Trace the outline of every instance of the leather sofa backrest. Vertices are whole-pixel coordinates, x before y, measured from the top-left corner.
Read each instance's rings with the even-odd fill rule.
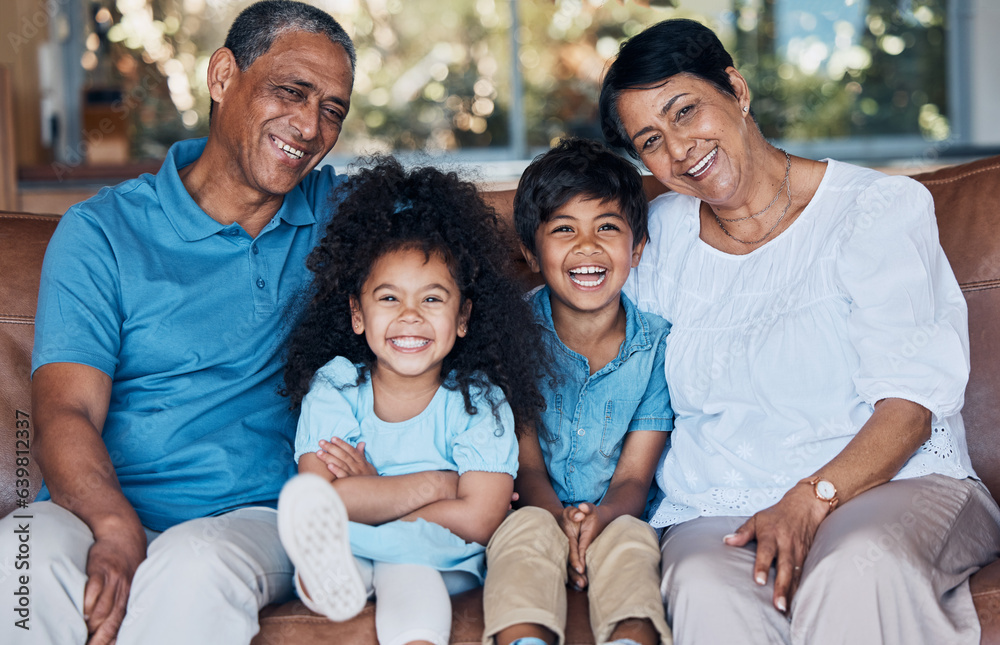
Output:
[[[0,517],[15,509],[18,499],[33,500],[42,481],[33,459],[24,452],[33,436],[32,420],[30,416],[30,357],[33,340],[35,312],[41,267],[45,248],[58,221],[58,217],[0,212],[0,412],[4,416],[0,426]],[[30,474],[28,486],[24,486],[21,468],[27,467]],[[29,430],[27,439],[18,430]]]
[[[996,499],[1000,492],[1000,313],[1000,156],[914,176],[934,195],[942,245],[949,258],[969,305],[972,370],[963,413],[973,464]],[[17,429],[31,428],[30,391],[30,360],[39,277],[44,251],[59,217],[0,212],[0,414],[4,416],[0,431],[0,517],[15,509],[19,498],[33,499],[41,483],[34,460],[18,454]],[[512,218],[513,190],[489,192],[484,196],[506,221]],[[531,274],[519,253],[514,247],[515,270],[526,284],[539,284],[537,275]],[[23,478],[18,475],[19,457],[29,470],[28,487],[22,486]],[[664,189],[653,181],[646,181],[651,197]]]
[[[973,465],[996,499],[1000,498],[1000,334],[1000,228],[1000,155],[985,159],[913,176],[928,188],[934,198],[942,246],[951,264],[968,303],[971,353],[971,373],[963,410],[963,416]]]

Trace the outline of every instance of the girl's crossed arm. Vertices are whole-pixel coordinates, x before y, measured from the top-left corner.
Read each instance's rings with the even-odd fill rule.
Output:
[[[337,477],[332,473],[327,464],[314,453],[306,453],[299,458],[299,473],[313,473],[331,481],[343,501],[350,520],[363,524],[376,525],[399,519],[429,504],[455,499],[459,492],[459,478],[454,471],[427,471],[395,476],[361,475]],[[507,501],[511,498],[508,491]]]
[[[433,502],[405,515],[400,519],[412,521],[418,518],[441,525],[468,542],[474,542],[485,545],[503,520],[508,509],[513,489],[513,477],[505,473],[494,473],[479,471],[467,471],[458,478],[457,498]]]

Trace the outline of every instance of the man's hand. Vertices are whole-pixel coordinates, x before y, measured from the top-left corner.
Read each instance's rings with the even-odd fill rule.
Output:
[[[89,634],[88,645],[103,645],[114,642],[125,615],[132,580],[139,565],[145,558],[147,545],[144,532],[140,530],[137,536],[125,531],[113,531],[103,537],[97,537],[88,554],[86,570],[88,578],[85,586],[83,611]]]
[[[354,476],[377,476],[378,472],[367,459],[364,452],[365,442],[359,442],[356,448],[339,438],[335,437],[328,441],[320,440],[319,444],[321,449],[315,453],[334,476],[339,479]]]
[[[561,516],[556,518],[567,537],[569,544],[568,572],[570,580],[574,587],[578,589],[585,589],[588,583],[586,572],[586,552],[592,542],[606,527],[607,523],[599,511],[599,507],[588,503],[583,503],[576,507],[571,506],[564,508]]]
[[[820,524],[829,512],[829,506],[817,500],[809,485],[801,482],[786,493],[778,503],[757,513],[749,519],[734,533],[723,538],[726,544],[741,547],[753,540],[757,540],[756,557],[753,573],[754,579],[760,586],[766,584],[771,564],[775,563],[776,571],[773,598],[774,607],[784,613],[790,608],[792,598],[799,584],[802,567]]]

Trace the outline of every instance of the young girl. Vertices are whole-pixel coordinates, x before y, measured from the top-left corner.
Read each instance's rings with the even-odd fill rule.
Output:
[[[484,546],[507,512],[517,468],[516,423],[532,423],[543,404],[535,386],[540,343],[511,271],[495,213],[482,201],[473,185],[428,167],[408,172],[395,159],[385,158],[349,179],[337,196],[343,198],[325,238],[309,257],[308,266],[315,273],[311,303],[292,338],[285,374],[286,392],[301,409],[294,450],[301,474],[286,485],[279,500],[279,535],[296,569],[296,588],[306,606],[339,622],[358,614],[371,594],[377,595],[376,628],[381,645],[423,642],[446,645],[451,632],[451,594],[483,584]]]

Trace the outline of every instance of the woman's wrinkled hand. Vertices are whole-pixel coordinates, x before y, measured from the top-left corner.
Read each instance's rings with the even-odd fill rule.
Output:
[[[772,562],[776,569],[774,584],[773,605],[781,612],[786,613],[800,581],[803,564],[810,549],[819,526],[830,510],[829,505],[817,499],[810,485],[806,482],[800,482],[786,493],[778,503],[757,513],[745,522],[736,532],[725,537],[724,542],[731,546],[741,547],[756,539],[757,545],[753,576],[758,585],[766,585]]]
[[[330,441],[319,440],[320,450],[315,453],[334,476],[339,479],[354,476],[377,476],[378,472],[367,459],[364,452],[365,442],[359,442],[356,448],[339,438],[335,437]]]

